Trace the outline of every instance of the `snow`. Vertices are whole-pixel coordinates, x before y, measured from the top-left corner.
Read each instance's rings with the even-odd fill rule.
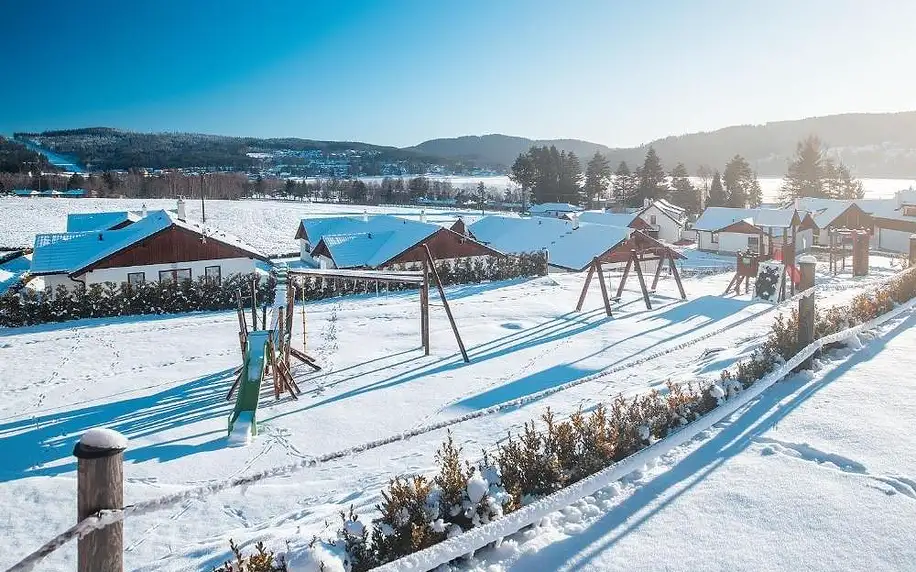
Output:
[[[344,558],[340,549],[320,542],[316,543],[303,549],[295,550],[290,550],[287,560],[287,565],[289,572],[349,572],[348,568],[344,563]]]
[[[106,428],[92,428],[83,433],[79,440],[80,444],[89,447],[100,449],[127,449],[128,443],[128,439],[120,433],[114,430]]]
[[[241,411],[233,426],[232,430],[228,436],[228,444],[231,446],[243,446],[251,444],[252,440],[252,430],[254,422],[252,411]]]
[[[795,214],[794,210],[780,209],[749,209],[725,207],[707,207],[692,227],[697,230],[710,231],[717,231],[738,221],[745,220],[756,226],[781,229],[790,227],[792,219]]]
[[[74,523],[76,476],[71,446],[88,428],[106,426],[131,439],[125,455],[125,502],[134,504],[293,463],[301,462],[533,395],[537,399],[450,427],[454,438],[467,451],[491,450],[498,441],[551,407],[559,417],[613,398],[663,387],[668,379],[715,379],[722,368],[751,353],[768,330],[775,311],[746,297],[722,297],[731,275],[684,278],[688,301],[681,302],[672,280],[663,276],[649,312],[643,305],[637,285],[631,280],[611,318],[605,317],[596,286],[591,289],[583,313],[573,313],[584,278],[583,274],[559,274],[535,279],[448,287],[451,307],[472,362],[464,365],[441,307],[431,306],[432,355],[424,356],[419,346],[417,292],[356,296],[308,303],[307,350],[324,369],[316,373],[302,366],[293,372],[303,392],[299,399],[276,398],[266,382],[257,415],[259,434],[247,447],[227,447],[226,422],[234,403],[224,400],[241,359],[234,311],[165,316],[118,317],[0,330],[0,444],[5,456],[0,468],[0,501],[5,510],[0,529],[12,548],[0,554],[2,569]],[[339,511],[353,505],[367,523],[389,478],[398,474],[428,474],[446,432],[442,428],[253,484],[199,498],[189,496],[159,512],[129,516],[124,525],[126,570],[207,570],[228,558],[228,538],[248,547],[260,540],[281,553],[289,540],[325,533],[326,522],[339,523]],[[884,258],[872,255],[870,277],[818,276],[819,283],[855,289],[830,291],[824,302],[844,300],[895,271]],[[669,349],[672,353],[549,395],[538,393]],[[72,543],[50,556],[45,569],[73,569],[77,547]],[[739,327],[718,333],[703,342],[672,351],[683,343],[730,325]],[[301,321],[294,320],[293,341],[301,347]],[[613,288],[621,274],[609,273]]]
[[[9,288],[18,283],[29,269],[31,263],[32,255],[19,256],[0,264],[0,294],[6,292]]]
[[[614,213],[602,211],[584,211],[578,215],[581,222],[600,224],[619,227],[628,227],[637,217],[637,213]]]
[[[900,368],[916,364],[911,348],[916,341],[916,316],[909,312],[881,329],[882,336],[866,335],[871,341],[857,353],[842,348],[817,361],[818,372],[803,372],[776,385],[703,436],[670,452],[656,467],[583,499],[589,516],[583,519],[574,511],[562,511],[544,519],[540,528],[511,536],[498,549],[481,552],[462,570],[480,572],[555,570],[630,570],[637,561],[640,569],[691,570],[784,569],[786,564],[804,570],[909,570],[916,554],[909,532],[916,519],[916,434],[899,429],[916,421],[916,384],[896,382]]]
[[[489,490],[490,485],[486,479],[478,472],[476,470],[469,480],[467,486],[467,495],[472,504],[477,504],[482,500]]]

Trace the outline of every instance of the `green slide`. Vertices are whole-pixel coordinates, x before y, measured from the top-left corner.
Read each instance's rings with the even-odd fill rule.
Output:
[[[235,407],[229,419],[228,430],[230,442],[236,444],[246,444],[257,434],[256,415],[265,368],[267,356],[267,347],[272,331],[267,330],[249,332],[246,346],[246,350],[242,367],[242,378],[238,388]]]

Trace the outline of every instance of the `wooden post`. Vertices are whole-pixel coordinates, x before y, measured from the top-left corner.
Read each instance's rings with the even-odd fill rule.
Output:
[[[797,342],[800,350],[815,340],[815,298],[813,292],[799,300],[798,313],[798,323]],[[802,292],[814,286],[816,261],[815,256],[806,255],[799,258],[801,277],[799,287]],[[810,366],[810,358],[801,364],[802,369]]]
[[[595,261],[598,259],[593,259],[592,263],[589,266],[587,274],[579,299],[576,308],[576,312],[581,311],[584,304],[585,299],[587,295],[588,289],[595,272]]]
[[[252,323],[252,327],[255,331],[258,329],[257,314],[257,298],[256,281],[252,279],[251,284],[251,301]]]
[[[427,262],[435,280],[439,294],[455,337],[464,360],[468,364],[469,358],[455,322],[439,276],[429,249],[425,242],[421,245],[425,253]]]
[[[916,234],[911,234],[909,238],[909,266],[916,266]]]
[[[420,291],[420,308],[421,330],[421,343],[424,350],[424,355],[430,355],[429,301],[429,286],[430,264],[425,258],[422,262],[423,276],[423,280]]]
[[[686,295],[676,264],[673,253],[669,249],[668,254],[668,258],[670,271],[674,279],[679,291],[682,300],[686,300]]]
[[[267,329],[267,321],[266,323],[267,317],[267,306],[265,303],[262,307],[261,320],[262,328],[261,326],[262,331]]]
[[[659,255],[657,262],[657,266],[652,283],[651,287],[651,291],[654,292],[656,291],[658,282],[659,281],[662,268],[664,260],[664,256]]]
[[[627,261],[616,295],[617,300],[621,298],[630,270],[633,264],[633,260],[632,255]]]
[[[73,452],[78,460],[77,487],[78,522],[104,509],[123,509],[123,454],[127,446],[127,439],[115,431],[107,429],[90,429],[82,435]],[[78,541],[78,572],[123,572],[123,522],[120,521],[89,533]]]
[[[652,308],[648,292],[638,256],[634,249],[631,253],[631,259],[633,260],[645,304],[650,311]]]
[[[596,270],[598,277],[606,313],[608,317],[612,316],[610,301],[603,271],[603,268],[599,259],[596,256],[593,261],[593,266]]]
[[[303,352],[307,352],[307,326],[305,304],[305,289],[304,284],[301,289],[302,311],[301,309],[302,328],[303,348]]]

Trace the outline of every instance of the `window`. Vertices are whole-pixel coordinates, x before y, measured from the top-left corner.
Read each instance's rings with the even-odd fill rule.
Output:
[[[127,281],[129,286],[136,286],[145,283],[145,272],[135,272],[133,273],[128,273],[127,277]]]
[[[759,236],[748,236],[748,250],[755,252],[759,252],[759,248],[760,238]]]
[[[717,232],[713,232],[712,234],[711,232],[711,241],[714,245],[719,243],[719,235]]]
[[[656,215],[650,215],[650,224],[654,226],[655,225],[657,224],[657,219]]]
[[[813,231],[813,245],[819,245],[820,236],[820,232],[819,231],[815,231],[814,233]]]
[[[179,281],[191,280],[191,269],[177,269],[175,270],[167,270],[159,272],[159,278],[160,282]]]
[[[205,277],[208,282],[215,284],[220,284],[221,280],[221,267],[217,265],[215,266],[209,266],[205,267]]]

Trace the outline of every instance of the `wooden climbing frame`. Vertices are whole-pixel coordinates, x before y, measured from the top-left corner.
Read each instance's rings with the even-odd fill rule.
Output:
[[[600,257],[595,257],[589,265],[584,284],[575,311],[581,311],[593,277],[597,274],[605,310],[607,316],[612,316],[611,301],[615,302],[621,299],[625,286],[631,270],[635,269],[646,308],[652,310],[650,294],[655,292],[660,278],[662,268],[667,260],[669,267],[669,271],[678,288],[681,299],[686,299],[686,294],[677,268],[673,251],[669,248],[664,248],[660,253],[655,249],[640,252],[634,249],[630,251],[616,294],[613,298],[609,297],[608,288],[604,274],[603,262]],[[647,287],[645,277],[642,271],[641,262],[657,260],[658,262],[651,285],[651,289]]]

